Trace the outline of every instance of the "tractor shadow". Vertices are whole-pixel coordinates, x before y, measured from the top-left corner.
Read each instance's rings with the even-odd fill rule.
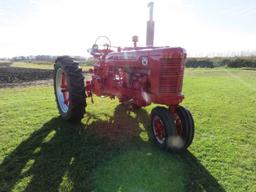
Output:
[[[214,177],[200,162],[192,153],[187,150],[187,151],[181,154],[178,154],[179,159],[181,160],[184,165],[184,169],[186,170],[187,176],[186,187],[186,191],[193,192],[225,192],[225,190],[218,182]]]
[[[111,142],[112,142],[118,145],[123,144],[127,141],[134,140],[141,140],[139,136],[142,132],[146,134],[150,138],[149,131],[150,124],[149,115],[146,110],[142,109],[131,111],[126,108],[126,106],[120,104],[115,108],[113,116],[110,116],[106,114],[103,115],[109,120],[102,120],[93,115],[94,114],[87,113],[87,122],[91,119],[97,120],[87,126],[87,131],[96,135],[100,138],[104,138]]]
[[[142,109],[135,112],[128,112],[124,106],[117,106],[113,115],[103,120],[92,114],[88,113],[86,121],[92,120],[90,124],[86,125],[82,123],[78,124],[72,124],[61,120],[61,118],[54,118],[45,123],[41,128],[34,132],[3,160],[0,166],[0,192],[8,192],[14,189],[21,191],[92,191],[94,187],[93,185],[94,179],[93,172],[97,167],[110,159],[113,159],[118,154],[122,153],[123,149],[129,150],[129,142],[135,142],[140,145],[150,145],[142,140],[140,134],[143,133],[149,134],[149,115],[146,110]],[[180,155],[170,154],[170,156],[174,156],[184,164],[185,172],[188,178],[186,185],[187,191],[224,191],[213,176],[205,168],[191,152],[186,152]]]

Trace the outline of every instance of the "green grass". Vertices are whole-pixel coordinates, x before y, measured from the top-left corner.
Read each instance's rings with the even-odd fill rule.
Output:
[[[256,71],[221,68],[217,69],[187,69],[184,85],[184,92],[186,96],[183,105],[190,109],[193,114],[196,125],[196,133],[194,141],[188,151],[182,154],[173,154],[161,151],[150,142],[148,134],[149,124],[149,114],[154,105],[130,114],[115,100],[95,97],[95,105],[88,102],[87,113],[81,124],[75,125],[62,121],[58,116],[53,95],[53,88],[48,86],[6,89],[0,89],[0,191],[74,191],[115,192],[133,192],[141,191],[145,192],[198,191],[256,191],[256,108]]]

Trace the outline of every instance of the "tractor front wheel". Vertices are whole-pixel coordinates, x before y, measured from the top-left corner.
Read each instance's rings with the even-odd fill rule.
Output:
[[[180,137],[182,139],[183,145],[181,149],[182,150],[184,150],[188,148],[191,144],[193,140],[194,136],[195,129],[194,126],[194,121],[190,111],[185,108],[181,106],[179,106],[175,109],[175,113],[173,114],[176,126],[176,135]]]
[[[192,142],[194,135],[194,121],[190,112],[183,107],[179,106],[175,109],[174,115],[167,109],[163,107],[157,107],[152,110],[151,115],[151,128],[153,141],[157,144],[160,148],[169,150],[175,152],[180,152],[186,150]]]
[[[80,122],[83,117],[85,112],[86,100],[84,81],[84,78],[82,74],[82,70],[79,68],[79,64],[72,59],[73,58],[66,56],[58,57],[55,62],[54,67],[54,91],[58,109],[60,114],[63,119],[76,122]]]
[[[168,147],[168,138],[174,134],[175,130],[175,126],[174,121],[171,116],[169,112],[166,108],[162,107],[155,107],[151,112],[151,124],[152,138],[153,140],[156,144],[158,146],[162,149],[167,149]]]

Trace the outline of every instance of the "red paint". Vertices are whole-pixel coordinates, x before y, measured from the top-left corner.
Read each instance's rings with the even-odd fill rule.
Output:
[[[131,99],[137,106],[146,106],[152,103],[163,104],[169,106],[176,106],[181,103],[184,97],[182,93],[182,87],[185,61],[186,59],[186,51],[182,48],[158,47],[129,47],[117,52],[109,49],[98,50],[96,58],[99,60],[94,66],[91,82],[86,82],[86,91],[88,96],[91,96],[87,93],[93,93],[99,96],[108,96],[112,97],[115,96],[120,99],[125,98]]]
[[[165,128],[163,124],[160,119],[158,119],[154,121],[154,130],[157,138],[162,141],[164,138],[165,140]]]
[[[67,85],[67,81],[66,76],[64,72],[62,72],[61,86],[61,90],[63,94],[64,99],[64,103],[67,105],[69,105],[69,93],[67,87],[68,87]]]

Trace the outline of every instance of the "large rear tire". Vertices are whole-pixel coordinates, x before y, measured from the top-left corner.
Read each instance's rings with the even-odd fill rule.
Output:
[[[83,117],[85,113],[86,102],[86,98],[84,82],[84,78],[82,74],[82,70],[79,68],[79,64],[72,59],[73,58],[66,56],[58,57],[55,62],[54,67],[54,91],[58,109],[61,116],[64,120],[68,120],[74,122],[80,122]]]

